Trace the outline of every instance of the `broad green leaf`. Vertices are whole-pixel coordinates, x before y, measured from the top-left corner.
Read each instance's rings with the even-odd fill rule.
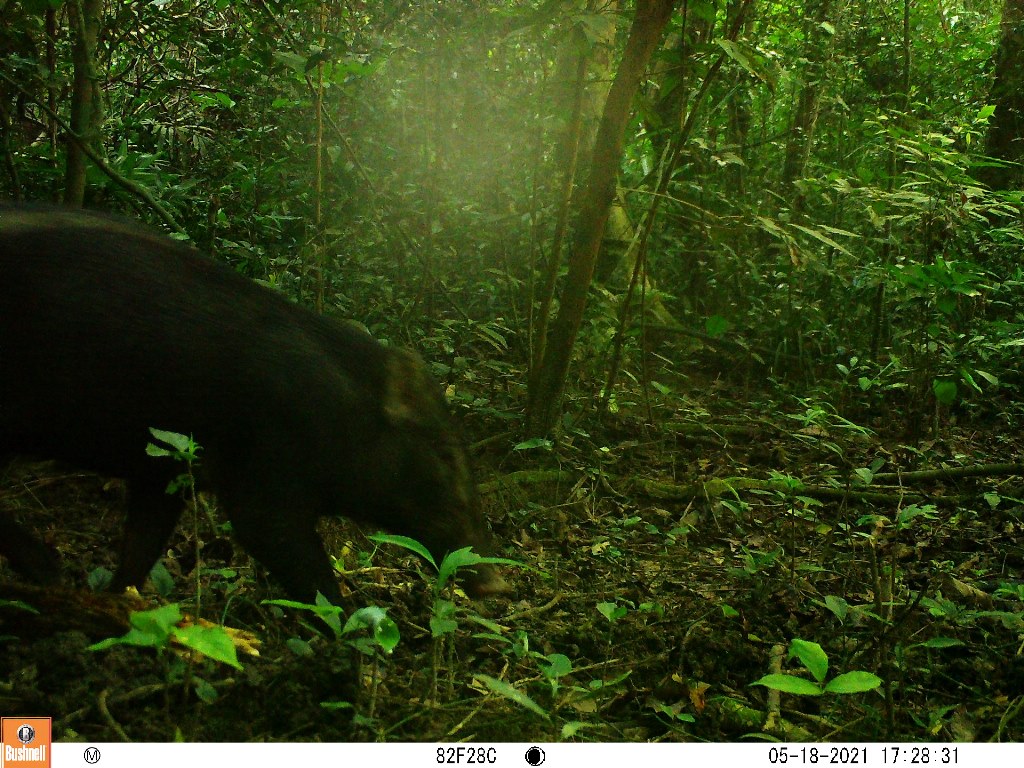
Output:
[[[440,565],[437,583],[438,588],[443,587],[454,575],[458,569],[475,566],[488,561],[488,560],[473,552],[471,547],[466,547],[447,554]]]
[[[474,676],[474,680],[478,681],[494,692],[547,719],[549,719],[548,713],[527,695],[505,682],[484,674],[479,674]]]
[[[126,634],[120,637],[106,639],[88,647],[92,651],[104,650],[115,645],[127,645],[162,648],[167,646],[171,635],[182,616],[176,603],[145,611],[134,612],[128,617],[131,628]]]
[[[241,670],[242,666],[237,660],[237,652],[231,637],[222,626],[205,626],[194,625],[177,629],[174,633],[175,639],[183,645],[196,651],[212,659]]]
[[[572,673],[572,662],[568,657],[562,654],[555,653],[549,655],[538,662],[542,672],[546,677],[550,679],[562,677]]]
[[[796,656],[818,682],[823,682],[828,670],[828,660],[827,655],[818,643],[795,638],[790,642],[789,655],[790,660]]]
[[[169,604],[152,610],[133,612],[129,619],[131,626],[141,632],[154,635],[169,636],[176,626],[182,619],[182,615],[177,604]]]
[[[191,438],[185,435],[175,432],[158,429],[150,427],[149,430],[154,439],[162,443],[169,445],[181,453],[188,453],[192,444]]]
[[[407,549],[421,556],[437,568],[437,565],[433,557],[424,545],[412,538],[400,535],[379,533],[368,536],[370,540],[379,543],[393,544]]]
[[[951,405],[957,400],[957,386],[955,382],[935,379],[932,386],[934,395],[938,401],[944,405]]]
[[[783,692],[798,695],[818,696],[822,694],[822,689],[818,684],[806,679],[784,674],[771,674],[763,677],[750,685],[759,685]]]
[[[374,606],[368,606],[355,611],[348,619],[342,632],[344,634],[348,634],[364,628],[370,630],[374,642],[386,653],[390,654],[397,645],[400,639],[400,634],[396,623],[386,615],[386,609]]]
[[[872,673],[861,671],[854,671],[839,675],[828,683],[825,687],[825,692],[840,694],[860,693],[878,688],[882,684],[882,680]]]
[[[847,600],[839,596],[831,595],[824,596],[824,604],[841,622],[845,620],[848,615],[850,610],[850,606]]]
[[[625,606],[620,606],[613,602],[601,602],[596,605],[599,612],[610,622],[614,622],[626,616],[627,610]]]
[[[946,637],[935,637],[921,643],[917,644],[911,647],[923,647],[936,649],[940,649],[965,646],[964,642],[954,638]]]

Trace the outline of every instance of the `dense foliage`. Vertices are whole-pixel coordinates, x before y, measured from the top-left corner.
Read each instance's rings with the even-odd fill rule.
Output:
[[[103,118],[97,147],[111,174],[90,163],[85,203],[161,220],[136,191],[144,187],[201,248],[321,311],[359,321],[380,339],[422,349],[476,438],[499,434],[509,451],[489,443],[481,462],[495,471],[571,464],[625,520],[630,502],[604,497],[612,443],[641,448],[629,460],[664,479],[684,475],[740,475],[737,464],[770,466],[761,502],[822,537],[906,532],[903,498],[815,528],[813,501],[788,481],[820,472],[835,493],[877,473],[1013,459],[1022,419],[1020,357],[1024,334],[1020,168],[994,152],[988,129],[1005,104],[992,96],[996,61],[1013,53],[1000,21],[1020,11],[1015,1],[957,0],[950,2],[689,0],[678,4],[634,98],[608,227],[555,431],[529,435],[523,417],[542,313],[554,315],[565,274],[550,306],[544,301],[547,269],[558,270],[582,224],[575,208],[605,105],[635,14],[631,2],[468,0],[255,3],[108,0],[103,6],[93,59]],[[0,195],[58,200],[64,193],[75,23],[60,0],[0,0]],[[870,617],[853,619],[836,602],[805,596],[845,622],[879,621],[875,653],[849,662],[894,679],[900,622],[881,594],[884,580],[898,593],[902,566],[871,549]],[[761,573],[775,568],[795,581],[797,536],[776,547],[743,535],[733,576],[763,605]],[[535,499],[513,497],[496,528],[528,551],[530,539],[558,539],[566,524]],[[935,737],[957,702],[922,699],[914,725],[896,724],[891,691],[882,716],[855,737]],[[682,451],[665,431],[681,415],[702,425],[718,415],[725,423]],[[778,420],[760,446],[737,458],[728,440],[761,418]],[[711,504],[716,527],[772,528],[764,519],[720,521],[748,508],[733,501]],[[687,509],[670,514],[676,525],[646,551],[670,551],[692,528]],[[1003,488],[1005,519],[1006,542],[1021,532],[1017,491]],[[949,615],[949,589],[921,586],[932,617]],[[662,499],[652,488],[629,485],[627,496]],[[630,604],[633,618],[650,603],[641,592]],[[604,542],[627,540],[616,522]],[[777,616],[780,640],[794,636]],[[722,438],[720,450],[699,442]],[[598,652],[581,642],[580,657]]]

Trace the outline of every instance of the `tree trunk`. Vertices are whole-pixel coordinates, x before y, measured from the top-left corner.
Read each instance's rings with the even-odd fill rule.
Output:
[[[571,353],[581,322],[597,256],[607,221],[622,153],[625,127],[630,114],[633,97],[673,9],[674,0],[639,0],[625,51],[606,103],[595,142],[588,180],[577,201],[576,229],[567,278],[560,305],[534,384],[530,389],[527,411],[527,431],[534,435],[548,434],[557,422]]]
[[[74,65],[74,76],[70,126],[75,136],[99,152],[99,127],[102,122],[102,108],[97,75],[95,69],[95,50],[102,9],[102,0],[73,0],[67,4],[72,32],[72,54]],[[86,155],[77,142],[72,138],[67,141],[64,200],[67,204],[77,206],[83,205],[86,186]]]
[[[547,340],[551,306],[554,300],[563,247],[568,229],[571,204],[576,191],[578,159],[591,153],[602,106],[607,100],[607,85],[611,80],[609,52],[614,42],[615,25],[609,23],[603,36],[591,45],[581,29],[577,27],[567,36],[560,52],[552,84],[549,102],[554,114],[568,116],[560,131],[560,137],[554,148],[554,166],[562,173],[557,190],[557,211],[549,255],[541,270],[542,277],[537,314],[531,324],[530,388],[535,386],[542,363]],[[580,12],[593,13],[592,2],[580,3]],[[606,13],[618,11],[616,2],[604,9]]]
[[[814,141],[816,125],[820,110],[820,80],[824,74],[824,67],[830,55],[832,35],[823,28],[832,12],[832,0],[818,0],[812,12],[807,14],[814,21],[805,25],[806,42],[805,53],[807,62],[801,75],[803,80],[787,146],[782,180],[785,188],[792,188],[791,204],[794,211],[801,211],[804,206],[803,192],[793,186],[795,182],[804,177]]]
[[[983,169],[982,178],[991,188],[999,190],[1019,189],[1024,181],[1021,165],[1024,161],[1024,0],[1005,0],[1001,23],[1001,40],[995,56],[995,73],[989,99],[996,109],[989,126],[986,144],[986,155],[1014,164],[1006,167],[992,167]]]

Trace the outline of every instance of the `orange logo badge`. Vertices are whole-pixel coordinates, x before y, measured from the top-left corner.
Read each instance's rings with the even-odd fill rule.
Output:
[[[2,717],[0,721],[0,768],[51,768],[51,718],[11,717]]]

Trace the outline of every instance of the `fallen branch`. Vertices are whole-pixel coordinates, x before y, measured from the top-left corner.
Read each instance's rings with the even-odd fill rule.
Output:
[[[852,499],[881,504],[895,504],[924,501],[927,494],[908,492],[904,486],[863,486],[857,477],[857,484],[844,487],[805,485],[799,479],[786,477],[769,479],[745,477],[716,478],[684,484],[641,477],[625,477],[604,473],[601,477],[602,484],[617,494],[639,494],[661,500],[678,501],[692,499],[706,499],[737,495],[741,491],[768,491],[790,496],[803,496],[827,500],[845,500]],[[874,475],[874,480],[908,482],[939,479],[958,479],[968,477],[987,477],[1003,475],[1024,475],[1024,464],[990,464],[967,467],[947,468],[899,473],[881,473]],[[482,493],[494,492],[503,486],[550,483],[574,483],[580,475],[566,470],[522,470],[479,485]],[[957,501],[959,497],[945,496],[944,501]]]

